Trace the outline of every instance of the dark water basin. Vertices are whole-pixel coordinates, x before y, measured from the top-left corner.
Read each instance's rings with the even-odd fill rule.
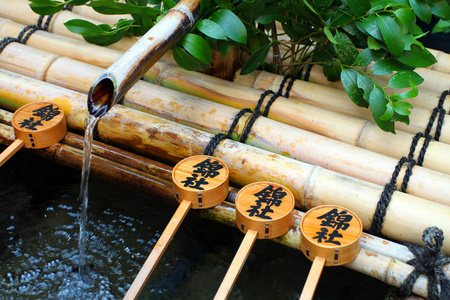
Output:
[[[150,196],[135,192],[92,176],[89,184],[88,233],[87,250],[89,269],[83,281],[77,271],[79,223],[77,219],[80,209],[78,198],[80,179],[80,172],[20,152],[0,169],[0,202],[2,206],[0,240],[0,299],[118,299],[122,298],[177,207]],[[192,210],[181,226],[142,293],[140,299],[212,299],[220,284],[244,236],[236,229],[201,218]],[[229,299],[298,299],[311,264],[300,252],[266,240],[258,240],[255,245],[233,289]],[[391,299],[397,290],[392,288],[377,280],[343,267],[331,267],[324,270],[314,299]]]

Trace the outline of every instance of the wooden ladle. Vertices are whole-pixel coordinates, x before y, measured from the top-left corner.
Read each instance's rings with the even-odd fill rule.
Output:
[[[247,258],[256,239],[268,239],[277,237],[286,233],[293,225],[295,199],[291,192],[283,186],[272,182],[258,182],[247,185],[238,192],[235,200],[236,212],[236,222],[239,229],[246,234],[215,296],[215,300],[223,299],[227,298]]]
[[[173,187],[175,197],[180,203],[180,205],[160,237],[149,256],[130,287],[124,299],[137,299],[144,286],[163,254],[190,208],[199,209],[209,208],[217,205],[226,199],[229,192],[229,171],[226,165],[220,160],[214,157],[201,155],[187,158],[179,162],[174,168],[172,173]]]
[[[12,125],[14,129],[16,140],[0,154],[0,167],[22,147],[35,149],[46,148],[62,140],[66,134],[67,128],[63,110],[58,104],[47,102],[34,102],[17,109],[12,118]]]
[[[324,205],[313,208],[306,213],[302,219],[300,227],[301,231],[301,239],[300,248],[307,258],[313,261],[312,266],[300,297],[300,300],[307,300],[312,299],[324,266],[338,266],[349,262],[355,258],[360,251],[359,241],[363,229],[361,220],[352,212],[340,206],[328,205]]]

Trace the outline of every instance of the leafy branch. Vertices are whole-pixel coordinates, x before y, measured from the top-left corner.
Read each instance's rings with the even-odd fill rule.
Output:
[[[432,32],[450,32],[450,7],[447,0],[201,0],[200,18],[192,30],[174,46],[173,55],[178,64],[187,70],[199,70],[212,67],[213,51],[219,51],[223,58],[234,46],[251,55],[243,65],[241,73],[247,74],[259,68],[281,73],[287,71],[295,74],[303,65],[312,63],[322,66],[324,75],[331,81],[340,80],[351,100],[358,106],[370,108],[375,121],[382,130],[395,132],[395,122],[409,123],[409,116],[412,105],[405,100],[418,96],[417,86],[424,80],[413,70],[430,66],[436,62],[436,58],[417,40],[426,34],[416,25],[417,18],[428,24],[433,16],[440,19]],[[65,24],[68,29],[81,35],[89,42],[101,45],[109,45],[116,42],[126,35],[141,36],[147,31],[175,5],[177,1],[167,0],[126,0],[122,2],[115,0],[30,0],[30,7],[38,14],[52,14],[58,12],[66,5],[88,5],[101,14],[129,14],[132,19],[122,19],[113,26],[103,24],[97,25],[81,20],[71,20]],[[387,88],[408,88],[408,92],[389,94]],[[379,83],[385,76],[390,76],[386,87]],[[272,48],[273,59],[270,64],[266,58]],[[369,71],[363,71],[361,67],[367,68],[372,65]]]

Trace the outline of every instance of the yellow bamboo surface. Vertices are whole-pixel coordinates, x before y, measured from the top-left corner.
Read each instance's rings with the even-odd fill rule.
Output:
[[[0,17],[8,19],[26,25],[36,25],[40,16],[33,12],[29,6],[29,1],[25,0],[0,0]],[[53,15],[47,31],[64,36],[80,40],[84,40],[82,36],[71,32],[64,25],[64,23],[72,19],[82,19],[97,24],[101,24],[101,22],[87,17],[76,14],[67,10],[63,10]],[[132,37],[126,36],[118,42],[112,45],[111,48],[122,51],[128,50],[138,39],[137,37]]]
[[[360,246],[366,251],[362,251],[357,255],[358,260],[344,266],[379,279],[383,281],[398,287],[401,283],[412,270],[412,267],[403,263],[415,257],[405,246],[364,233],[360,241]],[[74,168],[81,168],[82,156],[81,150],[75,149],[64,144],[58,144],[40,152],[36,149],[33,153],[43,153],[44,158],[53,159],[63,165],[67,165]],[[234,204],[224,202],[212,209],[199,211],[202,216],[225,224],[231,226],[236,226]],[[287,234],[275,239],[275,241],[298,250],[300,249],[300,231],[299,226],[304,213],[297,210],[294,213],[294,224]],[[11,126],[7,126],[1,123],[11,121],[12,113],[0,110],[0,143],[10,144],[14,141],[13,130]],[[421,275],[414,287],[413,292],[419,295],[426,295],[427,278]],[[166,188],[164,193],[159,194],[163,199],[174,200],[170,188],[170,183],[165,183]],[[93,158],[94,166],[103,160],[108,165],[112,163],[94,154]],[[449,277],[449,266],[443,267],[447,277]],[[139,179],[143,177],[142,172],[137,171]],[[53,149],[57,149],[57,155],[53,154]],[[107,168],[102,175],[109,174]],[[155,193],[155,190],[147,190],[147,192]],[[94,173],[101,169],[93,168]],[[75,165],[73,161],[78,161],[79,165]],[[117,164],[114,169],[119,169]],[[79,159],[74,159],[75,155]]]
[[[372,151],[393,157],[398,159],[409,152],[412,135],[398,130],[394,139],[392,134],[381,131],[375,123],[356,118],[352,118],[344,115],[293,101],[280,98],[274,104],[269,115],[272,119],[342,141]],[[194,94],[233,106],[241,108],[246,106],[253,107],[259,97],[260,92],[235,85],[231,85],[229,82],[201,74],[182,70],[178,67],[157,63],[146,75],[147,79],[172,88],[188,90]],[[57,54],[64,55],[99,66],[107,67],[120,56],[120,52],[104,48],[45,32],[37,32],[32,35],[27,44],[31,46]],[[322,106],[347,113],[352,112],[356,117],[371,118],[370,113],[367,109],[358,108],[350,101],[344,91],[329,88],[306,82],[295,82],[294,89],[291,94],[296,97],[295,88],[298,84],[302,93],[302,101],[313,103],[318,100]],[[442,158],[449,150],[449,145],[442,143],[432,142],[428,148],[424,166],[431,169],[446,173],[450,171],[450,162]],[[412,125],[407,126],[399,124],[412,133],[423,131],[430,113],[413,109]],[[253,80],[252,76],[238,77],[247,84],[254,81],[259,89],[266,87],[274,82],[274,88],[280,84],[282,77],[275,77],[275,80],[264,80],[263,74],[273,78],[273,74],[260,72],[260,80]],[[18,35],[23,26],[8,20],[3,20],[0,24],[0,36]],[[424,139],[420,139],[418,147],[421,147]],[[447,136],[445,131],[443,137],[444,142]]]
[[[372,182],[384,186],[389,180],[396,164],[397,160],[352,146],[262,117],[260,117],[253,127],[249,137],[247,143],[266,149],[279,154],[284,154],[310,163],[319,165],[346,175]],[[141,81],[132,88],[125,99],[124,104],[179,122],[215,133],[227,131],[238,110],[201,99],[172,91]],[[40,79],[44,78],[48,82],[87,93],[94,79],[103,71],[98,68],[68,59],[39,51],[32,51],[29,47],[16,43],[8,45],[0,55],[0,67]],[[444,204],[449,204],[450,184],[443,184],[450,181],[450,176],[424,168],[416,166],[408,188],[407,192],[420,197]],[[236,133],[240,135],[243,131],[245,122],[251,116],[247,115],[238,128]],[[22,68],[32,64],[35,68]],[[401,179],[397,184],[401,186]],[[402,176],[406,166],[403,167]]]
[[[368,120],[372,119],[372,114],[369,109],[358,107],[351,101],[346,93],[343,89],[339,89],[332,87],[298,80],[294,83],[290,94],[290,98],[321,107],[343,114],[349,115],[358,118]],[[257,71],[251,74],[243,76],[237,75],[235,77],[234,82],[263,90],[274,88],[279,86],[283,78],[283,76],[261,71]],[[411,110],[409,125],[399,122],[396,125],[396,129],[415,134],[418,132],[423,132],[426,128],[431,112],[430,110],[416,107]],[[441,142],[450,143],[450,122],[444,122],[440,139]],[[433,107],[436,107],[439,98],[434,97],[433,101]],[[434,134],[434,127],[430,134]],[[446,105],[450,106],[449,100]]]
[[[332,204],[347,207],[359,216],[365,228],[369,227],[377,203],[383,187],[328,170],[230,140],[225,140],[218,145],[213,155],[223,160],[230,170],[230,181],[240,186],[257,181],[272,181],[286,186],[295,195],[297,207],[305,209],[325,204]],[[189,156],[202,154],[204,148],[212,138],[212,134],[188,127],[145,113],[117,105],[101,119],[98,125],[98,134],[103,141],[155,157],[175,162]],[[382,234],[394,240],[405,241],[422,245],[422,231],[431,225],[438,226],[448,235],[450,231],[450,207],[425,200],[421,198],[395,191],[385,217]],[[15,109],[38,98],[60,104],[68,117],[67,122],[72,129],[83,130],[86,118],[85,95],[54,86],[2,70],[0,82],[15,82],[14,86],[0,89],[0,97],[2,108]],[[443,249],[446,254],[450,253],[450,241],[445,239]]]

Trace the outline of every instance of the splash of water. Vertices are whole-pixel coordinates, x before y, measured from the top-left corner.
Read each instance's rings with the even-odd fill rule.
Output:
[[[79,248],[79,265],[78,270],[80,275],[83,276],[86,264],[86,239],[87,233],[86,229],[87,219],[88,195],[88,185],[90,170],[92,155],[92,150],[93,132],[99,118],[91,115],[88,115],[87,123],[85,132],[84,141],[84,153],[83,159],[82,174],[79,198],[82,202],[81,207],[79,240],[78,244]]]

